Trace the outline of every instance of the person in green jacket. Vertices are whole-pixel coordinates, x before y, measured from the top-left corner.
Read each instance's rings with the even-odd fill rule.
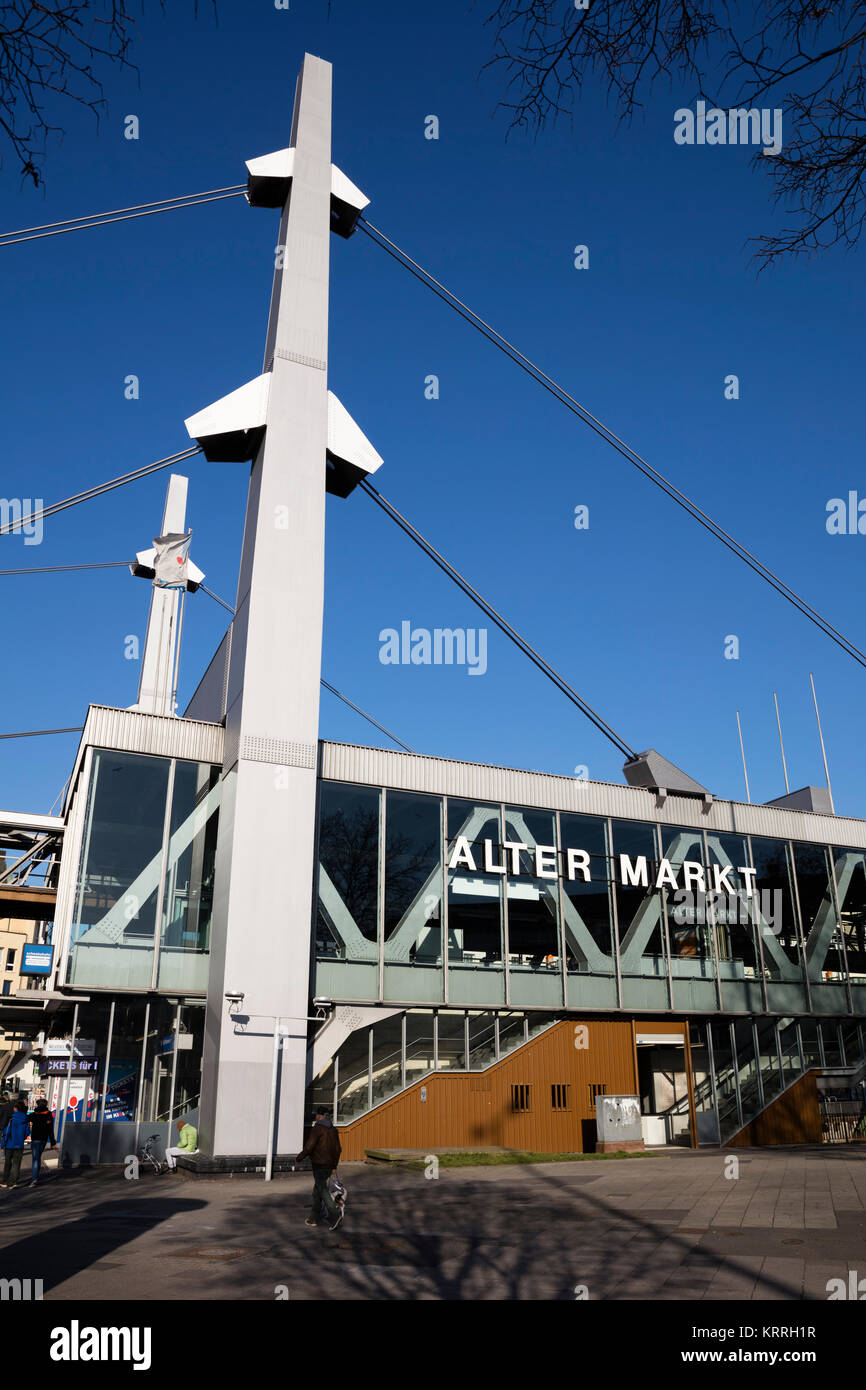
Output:
[[[198,1152],[197,1139],[197,1131],[194,1126],[182,1120],[177,1120],[177,1127],[179,1134],[179,1142],[176,1147],[166,1147],[166,1160],[170,1171],[174,1171],[176,1167],[176,1157],[183,1154],[190,1155]]]

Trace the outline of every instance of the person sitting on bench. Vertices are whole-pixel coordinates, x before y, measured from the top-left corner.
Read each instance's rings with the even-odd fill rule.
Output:
[[[169,1170],[174,1171],[176,1167],[176,1158],[180,1155],[190,1155],[198,1152],[197,1139],[197,1131],[194,1126],[182,1120],[177,1120],[177,1127],[179,1134],[179,1144],[174,1147],[166,1147],[166,1159]]]

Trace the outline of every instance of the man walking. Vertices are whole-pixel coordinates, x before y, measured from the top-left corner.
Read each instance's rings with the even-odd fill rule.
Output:
[[[320,1208],[324,1203],[330,1231],[337,1230],[343,1219],[343,1211],[335,1204],[328,1187],[328,1181],[332,1172],[337,1168],[341,1154],[341,1142],[326,1110],[319,1107],[315,1112],[315,1123],[305,1144],[296,1161],[300,1162],[309,1156],[314,1176],[314,1185],[310,1215],[305,1222],[306,1226],[317,1227]]]
[[[35,1109],[28,1117],[31,1127],[31,1154],[32,1158],[31,1187],[37,1186],[39,1178],[43,1153],[48,1143],[55,1149],[57,1143],[53,1125],[53,1116],[45,1099],[41,1098],[36,1101]]]
[[[12,1115],[2,1134],[2,1142],[5,1153],[4,1169],[2,1186],[14,1188],[18,1182],[25,1141],[30,1133],[30,1126],[27,1116],[27,1107],[23,1101],[19,1101],[15,1105]]]

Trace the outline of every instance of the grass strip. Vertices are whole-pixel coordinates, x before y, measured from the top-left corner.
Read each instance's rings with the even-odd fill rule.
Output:
[[[507,1153],[489,1153],[472,1151],[431,1154],[436,1157],[440,1168],[457,1168],[477,1166],[493,1166],[564,1162],[602,1161],[607,1160],[653,1158],[656,1154],[640,1151],[628,1152],[620,1150],[614,1153],[595,1154],[575,1153],[538,1153],[530,1151],[514,1151]],[[420,1158],[414,1159],[397,1160],[394,1165],[414,1169],[425,1169],[429,1159]]]

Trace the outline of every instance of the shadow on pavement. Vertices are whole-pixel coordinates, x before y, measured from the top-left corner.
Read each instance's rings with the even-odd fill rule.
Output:
[[[89,1206],[74,1220],[50,1225],[0,1249],[0,1269],[4,1278],[42,1279],[45,1291],[54,1288],[176,1215],[193,1213],[207,1206],[203,1200],[156,1196],[98,1202]],[[38,1213],[31,1208],[27,1212],[22,1206],[16,1214],[20,1217],[46,1215],[45,1207]],[[2,1213],[12,1215],[10,1204],[4,1204]],[[126,1296],[135,1297],[131,1290]]]

